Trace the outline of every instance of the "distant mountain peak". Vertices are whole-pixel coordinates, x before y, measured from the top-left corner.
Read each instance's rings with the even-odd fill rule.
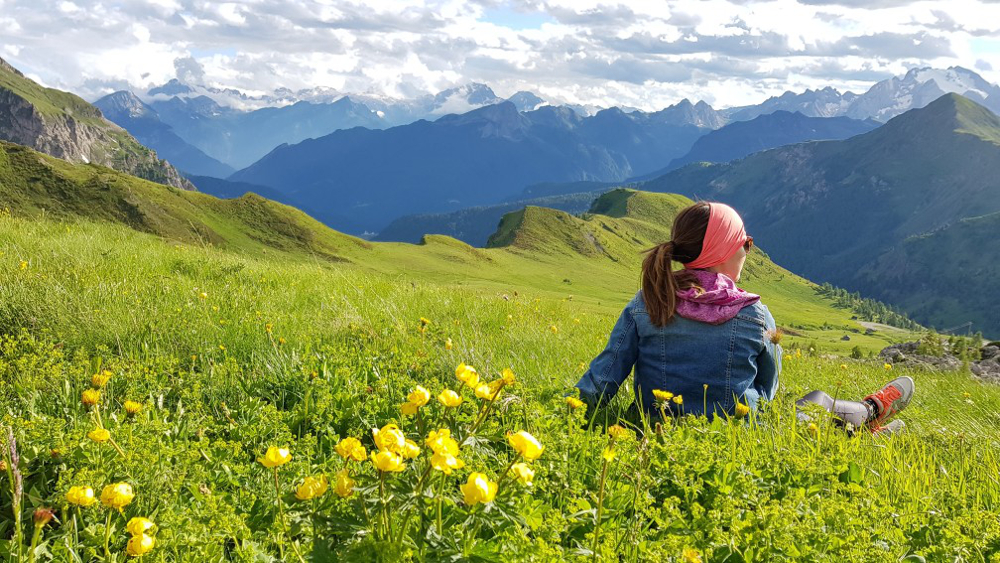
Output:
[[[118,122],[119,116],[133,119],[147,118],[154,119],[158,119],[155,111],[147,105],[132,92],[123,90],[112,93],[94,103],[101,110],[104,115],[113,121]]]
[[[166,84],[150,89],[147,93],[150,97],[158,95],[177,96],[175,95],[193,93],[194,89],[186,84],[175,78],[168,81]]]

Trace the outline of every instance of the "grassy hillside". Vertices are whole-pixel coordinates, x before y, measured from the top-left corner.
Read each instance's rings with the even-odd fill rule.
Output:
[[[6,145],[0,164],[0,413],[0,457],[7,463],[0,508],[1,554],[25,561],[36,529],[38,560],[125,562],[131,517],[148,517],[155,544],[142,561],[634,561],[887,561],[911,555],[929,560],[993,561],[1000,551],[997,426],[1000,392],[961,373],[913,372],[919,392],[903,416],[910,433],[886,440],[861,433],[851,438],[821,417],[813,426],[796,422],[792,402],[813,387],[839,396],[859,398],[893,375],[881,362],[823,357],[853,322],[805,282],[755,252],[748,263],[746,288],[761,292],[781,324],[794,324],[803,337],[786,337],[780,393],[759,420],[683,419],[653,429],[627,415],[627,390],[585,430],[582,409],[572,411],[563,397],[604,344],[615,317],[637,287],[639,251],[659,236],[685,197],[621,190],[603,196],[582,219],[537,207],[507,217],[494,248],[478,249],[447,237],[427,236],[422,244],[371,244],[327,230],[291,208],[250,197],[226,201],[138,181],[99,167],[70,165]],[[348,462],[337,453],[341,438],[353,437],[374,454],[372,430],[394,422],[420,452],[398,472],[378,472],[365,455]],[[123,509],[66,506],[70,487],[103,487],[127,482],[136,496]],[[460,361],[474,365],[484,380],[497,381],[508,367],[514,381],[493,401],[478,398],[454,376]],[[456,437],[461,468],[448,475],[431,467],[428,432],[444,428]],[[540,456],[519,457],[506,434],[524,430],[545,446]],[[413,417],[400,412],[418,384],[429,389],[429,402]],[[269,447],[287,447],[291,460],[271,470],[261,463]],[[474,470],[496,485],[485,499],[466,486]],[[59,520],[41,528],[30,522],[38,507],[57,508]],[[464,396],[461,405],[446,409],[436,396],[447,387]],[[604,425],[620,419],[630,429],[610,444]],[[327,478],[330,489],[305,487],[306,478]],[[859,335],[855,342],[874,350],[884,341]],[[87,389],[100,391],[94,406],[81,403]],[[821,350],[804,346],[815,337]]]

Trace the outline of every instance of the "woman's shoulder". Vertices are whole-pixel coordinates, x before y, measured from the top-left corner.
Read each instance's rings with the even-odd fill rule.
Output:
[[[772,328],[775,323],[774,319],[768,307],[764,304],[762,300],[756,300],[756,301],[743,307],[739,312],[737,316],[744,318],[746,320],[751,320]]]

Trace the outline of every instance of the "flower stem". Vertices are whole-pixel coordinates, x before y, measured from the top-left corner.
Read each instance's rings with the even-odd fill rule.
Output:
[[[109,510],[107,515],[105,528],[104,547],[105,558],[110,558],[109,543],[110,535],[110,531],[112,512]]]
[[[599,487],[599,492],[597,512],[595,526],[593,544],[592,548],[593,560],[596,561],[598,557],[598,550],[600,529],[603,512],[603,504],[606,479],[609,463],[606,458],[603,463]]]
[[[298,549],[294,539],[290,537],[284,516],[283,505],[281,501],[281,497],[278,473],[277,467],[273,467],[276,497],[279,513],[279,517],[283,532],[282,538],[279,542],[279,550],[283,559],[283,552],[284,536],[288,536],[293,550],[298,559],[301,563],[305,563],[303,558]]]

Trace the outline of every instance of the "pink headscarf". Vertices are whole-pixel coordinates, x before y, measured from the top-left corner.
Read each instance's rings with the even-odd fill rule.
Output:
[[[708,204],[710,209],[710,216],[701,252],[695,260],[684,265],[685,269],[704,269],[721,264],[730,258],[746,241],[747,237],[743,221],[737,212],[731,207],[722,203],[713,202]]]

